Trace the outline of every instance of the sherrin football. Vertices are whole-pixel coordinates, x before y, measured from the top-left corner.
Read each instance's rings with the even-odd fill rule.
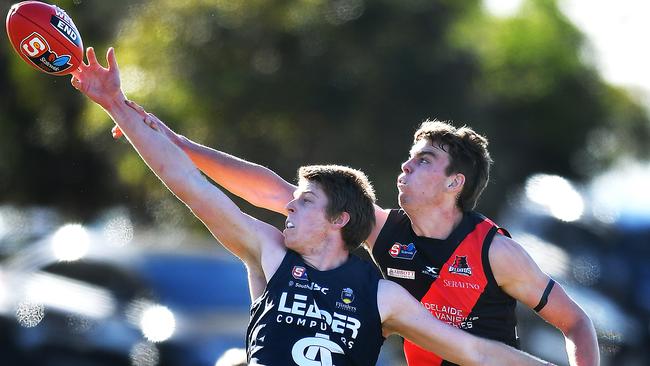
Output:
[[[39,70],[54,75],[66,75],[77,69],[83,58],[83,44],[80,34],[70,17],[60,7],[36,1],[25,1],[13,5],[9,11],[6,20],[6,28],[9,39],[14,49],[26,62]]]

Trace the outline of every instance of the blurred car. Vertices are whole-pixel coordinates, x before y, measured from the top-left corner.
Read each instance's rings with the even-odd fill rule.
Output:
[[[524,189],[514,196],[498,220],[528,252],[542,269],[564,287],[569,295],[585,310],[592,320],[596,329],[601,353],[601,365],[648,365],[650,361],[646,346],[650,341],[650,307],[648,300],[650,296],[650,274],[646,264],[650,258],[647,244],[650,240],[650,231],[633,233],[595,208],[592,201],[583,189],[561,177],[540,174],[529,177]],[[532,353],[560,364],[567,364],[566,355],[557,351],[564,348],[562,334],[548,325],[533,312],[523,306],[518,306],[519,331],[522,341],[522,347]]]
[[[86,228],[80,225],[65,225],[57,231],[5,257],[0,264],[0,356],[3,365],[47,366],[70,365],[78,366],[129,365],[142,366],[213,365],[222,353],[233,347],[243,347],[250,301],[245,267],[233,257],[218,250],[184,250],[182,245],[170,252],[133,245],[112,245],[101,230]]]

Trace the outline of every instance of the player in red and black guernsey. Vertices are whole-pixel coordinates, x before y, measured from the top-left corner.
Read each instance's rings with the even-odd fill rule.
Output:
[[[599,354],[595,330],[588,316],[565,292],[563,288],[543,273],[522,247],[490,221],[472,211],[488,181],[491,160],[487,148],[487,140],[468,127],[456,128],[448,123],[426,120],[415,133],[413,146],[397,181],[400,210],[388,210],[375,206],[374,214],[377,224],[367,237],[365,244],[386,278],[399,283],[421,302],[428,311],[438,318],[467,332],[490,338],[509,345],[517,346],[514,310],[516,300],[537,311],[540,316],[564,333],[569,362],[572,366],[599,365]],[[175,133],[161,122],[154,126],[185,152],[204,173],[226,189],[255,205],[288,215],[287,202],[292,201],[296,186],[286,181],[269,169],[197,143]],[[405,341],[405,354],[410,365],[450,364],[448,356],[426,352]]]
[[[518,348],[519,344],[516,333],[515,300],[501,289],[497,283],[492,272],[489,259],[489,250],[493,236],[507,234],[490,220],[475,212],[465,212],[460,223],[445,240],[418,236],[413,230],[409,219],[403,209],[391,211],[373,248],[373,256],[385,276],[403,286],[440,320],[476,335],[496,340]],[[409,365],[451,365],[435,354],[428,352],[405,340],[404,345],[405,354]]]
[[[402,285],[439,319],[466,331],[518,347],[515,313],[516,300],[533,309],[544,319],[562,331],[565,336],[567,353],[571,365],[599,365],[599,354],[596,334],[590,319],[559,285],[542,272],[525,250],[492,221],[473,211],[480,196],[488,181],[491,160],[487,147],[487,139],[467,127],[457,128],[447,123],[436,121],[425,121],[416,132],[409,157],[402,165],[402,172],[397,179],[399,210],[385,210],[376,208],[377,228],[367,240],[374,259],[386,277]],[[443,356],[430,353],[405,340],[404,351],[409,365],[452,365]]]

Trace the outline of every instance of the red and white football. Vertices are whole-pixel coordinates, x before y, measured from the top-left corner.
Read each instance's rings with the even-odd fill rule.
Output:
[[[41,71],[55,75],[66,75],[77,69],[83,58],[83,43],[79,32],[71,19],[64,10],[56,6],[36,1],[25,1],[13,5],[9,11],[6,21],[6,28],[11,44],[18,54],[29,64]]]

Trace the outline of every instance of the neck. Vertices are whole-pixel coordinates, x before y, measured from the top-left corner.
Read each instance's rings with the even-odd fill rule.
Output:
[[[300,253],[305,262],[317,270],[322,271],[330,270],[340,266],[348,260],[349,252],[346,248],[342,240],[331,240],[323,243],[319,246],[306,249],[303,253]]]
[[[420,208],[416,210],[409,210],[405,208],[405,211],[411,222],[412,227],[416,235],[436,239],[446,239],[460,223],[463,217],[463,212],[454,205],[445,207],[434,207]]]

